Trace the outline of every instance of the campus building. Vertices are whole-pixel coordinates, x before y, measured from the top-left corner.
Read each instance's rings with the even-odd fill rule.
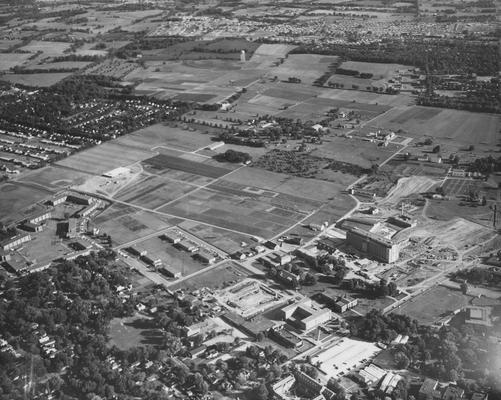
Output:
[[[399,257],[399,245],[390,240],[373,233],[361,229],[356,227],[354,227],[347,231],[346,240],[348,244],[357,250],[362,252],[379,261],[387,263],[392,263],[397,261]]]
[[[0,242],[0,248],[5,251],[11,250],[16,248],[22,245],[22,244],[31,240],[31,235],[29,234],[21,234],[8,238]]]
[[[281,310],[282,318],[283,320],[287,320],[290,324],[304,331],[309,331],[332,319],[332,312],[328,309],[316,309],[312,307],[312,300],[305,297],[297,302],[285,307]]]

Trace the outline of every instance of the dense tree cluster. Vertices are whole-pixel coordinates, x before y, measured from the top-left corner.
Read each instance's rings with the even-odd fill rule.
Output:
[[[217,155],[213,157],[219,161],[224,161],[234,163],[245,163],[249,161],[252,159],[249,153],[242,152],[230,149],[223,153],[217,154]]]
[[[458,271],[453,274],[453,279],[460,281],[466,281],[471,284],[493,286],[501,286],[501,276],[499,273],[495,273],[492,269],[483,268],[479,267],[474,267],[469,269],[463,269]]]
[[[479,172],[488,175],[492,173],[501,171],[501,157],[496,158],[491,155],[481,158],[476,159],[469,165],[468,170],[472,172]]]
[[[418,324],[416,320],[412,320],[407,316],[396,314],[383,314],[377,310],[372,310],[364,316],[353,323],[350,328],[352,335],[356,336],[369,341],[383,341],[387,342],[393,340],[398,334],[411,335],[416,334],[418,328]]]
[[[358,43],[324,45],[300,46],[291,52],[296,54],[309,53],[337,55],[347,60],[386,63],[397,63],[416,66],[424,69],[428,68],[430,73],[437,74],[461,74],[476,73],[480,75],[494,75],[499,71],[500,54],[496,43],[482,43],[460,40],[446,40],[442,39],[430,40],[409,39],[404,41],[396,40],[389,40],[379,43],[362,44]]]

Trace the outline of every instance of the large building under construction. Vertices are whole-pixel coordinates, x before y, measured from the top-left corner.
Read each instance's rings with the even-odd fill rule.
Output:
[[[348,244],[357,250],[367,254],[370,257],[382,262],[389,263],[397,261],[399,257],[399,245],[391,240],[368,231],[363,230],[356,227],[354,227],[347,231],[346,239]]]

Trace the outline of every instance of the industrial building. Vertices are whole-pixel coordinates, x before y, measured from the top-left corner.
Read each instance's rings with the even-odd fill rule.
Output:
[[[332,319],[332,312],[328,309],[316,309],[312,307],[312,300],[305,297],[299,301],[285,307],[281,310],[282,318],[283,320],[287,320],[290,324],[304,331],[309,331]]]
[[[373,233],[361,229],[356,227],[354,227],[347,231],[346,240],[348,244],[357,250],[362,252],[379,261],[387,263],[392,263],[398,261],[400,246],[392,241]]]

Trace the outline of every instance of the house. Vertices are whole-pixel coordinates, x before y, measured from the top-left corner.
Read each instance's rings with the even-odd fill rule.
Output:
[[[465,391],[461,388],[455,385],[449,385],[446,389],[442,397],[442,400],[460,400],[463,398]]]
[[[282,251],[278,251],[269,255],[269,258],[277,264],[282,266],[287,264],[291,262],[293,257],[289,254]]]
[[[207,346],[206,345],[202,345],[200,346],[195,348],[191,350],[189,350],[189,353],[192,359],[196,358],[203,355],[206,351],[207,350]]]
[[[298,287],[299,286],[301,281],[301,277],[298,275],[292,272],[283,269],[279,269],[277,272],[277,279],[286,284],[294,288]]]

